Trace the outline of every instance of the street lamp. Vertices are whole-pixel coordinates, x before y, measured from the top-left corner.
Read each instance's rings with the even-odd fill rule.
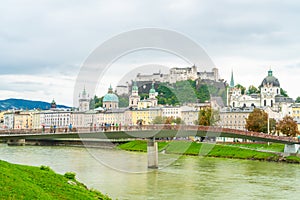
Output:
[[[267,132],[269,136],[270,133],[270,124],[269,113],[266,114],[268,115],[267,122]],[[268,143],[268,147],[270,145],[269,141]]]

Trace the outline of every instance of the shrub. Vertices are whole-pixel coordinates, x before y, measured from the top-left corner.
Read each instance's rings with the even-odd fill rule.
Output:
[[[73,172],[67,172],[64,174],[64,178],[65,176],[66,178],[71,180],[75,180],[75,178],[76,174]]]
[[[48,166],[44,166],[43,164],[41,167],[40,165],[40,170],[49,171],[54,171]]]

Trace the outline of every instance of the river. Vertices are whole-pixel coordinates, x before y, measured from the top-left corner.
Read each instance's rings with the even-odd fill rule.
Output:
[[[75,172],[77,179],[85,184],[90,188],[94,188],[108,195],[114,199],[219,199],[299,199],[300,183],[300,166],[295,164],[277,163],[216,158],[209,158],[185,156],[178,158],[171,155],[159,155],[170,160],[175,159],[173,163],[157,170],[150,170],[144,169],[147,161],[146,153],[129,152],[107,149],[102,149],[96,148],[89,150],[79,147],[19,146],[8,146],[5,144],[0,144],[0,159],[13,163],[37,166],[44,165],[50,166],[52,169],[61,174],[70,171]],[[96,155],[101,155],[100,159]]]

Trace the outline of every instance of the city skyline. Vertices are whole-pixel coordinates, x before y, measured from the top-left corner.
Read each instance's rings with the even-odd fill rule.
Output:
[[[134,29],[148,27],[155,27],[177,31],[187,36],[199,44],[211,58],[218,69],[221,78],[230,81],[231,70],[234,74],[235,82],[247,86],[251,85],[258,86],[271,68],[275,76],[279,79],[281,86],[294,99],[300,95],[300,89],[297,85],[298,77],[300,70],[300,59],[297,53],[300,49],[299,40],[299,29],[296,23],[300,17],[298,12],[300,5],[297,1],[242,1],[219,1],[218,6],[208,1],[185,1],[180,3],[169,1],[165,2],[151,1],[142,4],[135,0],[130,3],[119,1],[91,1],[83,3],[66,3],[47,1],[43,3],[28,1],[14,1],[4,2],[0,9],[1,13],[0,21],[2,26],[0,33],[1,48],[0,61],[1,74],[0,99],[15,98],[50,101],[54,98],[59,104],[73,106],[73,93],[75,80],[82,64],[89,55],[96,47],[117,34]],[[125,60],[120,60],[114,64],[117,68],[121,68],[125,71],[134,66],[140,66],[150,64],[158,64],[173,67],[188,67],[187,63],[171,55],[158,53],[150,56],[137,55]],[[96,93],[99,97],[104,95],[110,83],[105,80],[105,84],[100,84]],[[110,74],[106,77],[115,87],[122,76]]]

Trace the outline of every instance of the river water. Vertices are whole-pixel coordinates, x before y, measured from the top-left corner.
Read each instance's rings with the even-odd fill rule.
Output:
[[[60,174],[70,171],[75,172],[77,179],[85,184],[90,188],[94,188],[108,195],[114,199],[224,199],[299,199],[300,183],[300,165],[290,164],[216,158],[208,158],[183,156],[171,164],[160,169],[156,170],[150,170],[145,173],[133,173],[137,172],[136,165],[140,168],[144,168],[147,161],[147,155],[143,153],[129,152],[95,148],[91,150],[77,147],[8,146],[5,144],[0,144],[0,159],[13,163],[23,164],[36,166],[47,165]],[[95,155],[104,155],[105,159],[95,159]],[[168,158],[173,159],[172,155],[159,155]]]

